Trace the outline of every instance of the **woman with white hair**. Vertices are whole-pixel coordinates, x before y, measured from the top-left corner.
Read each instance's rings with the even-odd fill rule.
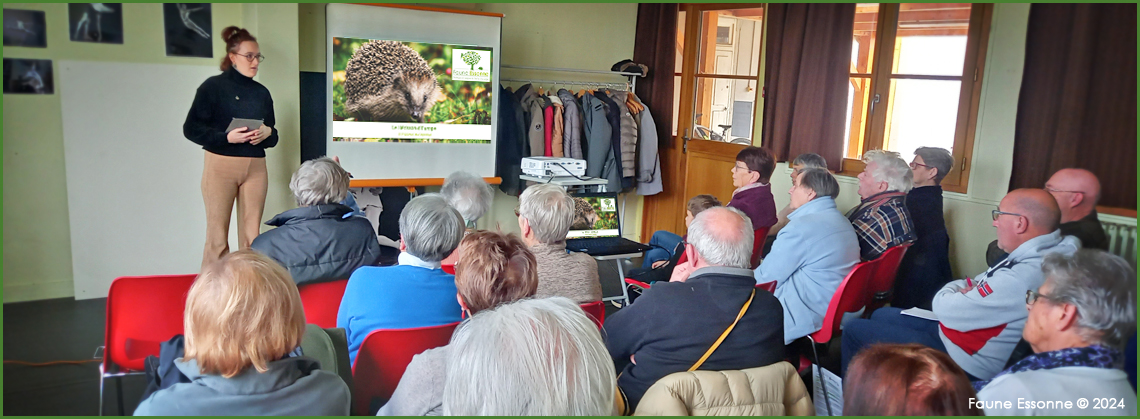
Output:
[[[264,224],[277,227],[259,236],[253,241],[251,248],[271,257],[287,269],[295,282],[300,285],[348,278],[357,267],[379,265],[381,253],[376,234],[367,219],[350,216],[352,209],[340,203],[348,195],[349,175],[336,161],[327,157],[321,157],[303,163],[292,177],[289,186],[299,207],[277,215]]]
[[[354,360],[365,338],[370,332],[380,329],[398,329],[444,325],[461,321],[461,310],[455,298],[457,292],[454,276],[441,270],[441,261],[455,250],[464,234],[463,217],[438,194],[428,193],[410,200],[401,213],[399,218],[400,252],[396,266],[358,268],[350,277],[337,315],[337,327],[344,328],[348,339],[350,359]]]
[[[539,416],[562,415],[600,416],[615,414],[615,370],[597,327],[574,302],[564,298],[555,298],[525,300],[482,311],[461,324],[453,336],[450,345],[453,356],[447,366],[447,381],[444,385],[442,411],[443,415],[480,415]]]
[[[1124,356],[1121,350],[1136,331],[1136,273],[1124,259],[1100,250],[1082,249],[1071,255],[1056,253],[1046,256],[1041,267],[1047,279],[1036,291],[1027,291],[1026,304],[1029,311],[1023,335],[1035,353],[1016,363],[990,380],[975,382],[980,405],[987,415],[1137,415],[1137,397],[1122,369]],[[1092,402],[1081,406],[1080,400]]]
[[[889,248],[916,240],[913,224],[905,202],[907,194],[914,186],[913,177],[909,164],[896,152],[880,150],[873,150],[864,153],[863,160],[866,165],[863,171],[858,176],[858,194],[861,198],[861,203],[848,212],[847,217],[852,224],[859,240],[861,258],[866,261],[876,259]]]
[[[460,213],[464,220],[466,227],[470,229],[475,228],[476,221],[484,215],[490,207],[493,199],[493,192],[491,186],[478,176],[462,171],[458,171],[449,175],[445,180],[441,188],[440,193],[452,207]]]
[[[297,287],[283,268],[271,259],[250,250],[241,250],[225,256],[205,268],[189,290],[184,316],[185,334],[185,354],[173,363],[191,382],[178,383],[154,393],[142,401],[134,412],[135,416],[212,415],[306,415],[348,415],[351,391],[336,373],[321,370],[316,360],[301,356],[299,349],[305,330],[305,317]]]
[[[536,296],[540,297],[560,296],[569,298],[579,303],[601,301],[602,293],[596,261],[587,254],[567,251],[565,239],[575,214],[575,200],[559,186],[548,184],[540,184],[527,188],[521,195],[518,221],[523,240],[530,248],[538,263],[539,286]]]

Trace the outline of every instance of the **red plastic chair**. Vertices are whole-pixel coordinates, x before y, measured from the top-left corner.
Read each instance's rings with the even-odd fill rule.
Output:
[[[754,230],[754,245],[752,255],[750,260],[751,264],[751,269],[754,269],[758,267],[761,261],[763,250],[770,227],[764,227]]]
[[[819,368],[819,358],[816,349],[816,344],[827,344],[838,334],[844,313],[854,313],[865,307],[868,301],[866,290],[878,265],[878,260],[871,261],[863,262],[856,265],[839,286],[830,302],[820,330],[807,336],[811,343],[814,365]],[[823,397],[827,398],[826,384],[823,384]]]
[[[441,265],[441,269],[445,272],[449,274],[454,275],[455,273],[455,266],[454,264],[450,264],[448,265]]]
[[[869,318],[871,314],[891,301],[893,297],[893,288],[901,261],[912,243],[905,243],[900,245],[888,248],[876,261],[877,265],[875,272],[867,288],[867,305],[863,315],[864,318]]]
[[[322,328],[335,328],[339,309],[348,281],[347,279],[304,285],[298,288],[307,323],[318,325]]]
[[[602,301],[589,303],[580,305],[581,309],[588,315],[589,315],[596,325],[601,329],[603,325],[605,317],[605,309]]]
[[[413,356],[433,348],[447,345],[455,328],[460,323],[456,322],[451,324],[407,329],[380,329],[369,333],[363,341],[352,368],[354,387],[355,415],[375,415],[376,411],[370,411],[371,401],[376,398],[380,399],[378,406],[382,406],[391,396],[404,373]]]
[[[100,366],[100,396],[99,413],[103,412],[104,379],[142,374],[145,358],[149,355],[159,356],[160,344],[185,331],[183,320],[187,294],[196,277],[194,274],[182,275],[118,277],[111,284],[106,304],[105,335],[102,362]],[[123,414],[122,380],[116,380],[120,414]]]

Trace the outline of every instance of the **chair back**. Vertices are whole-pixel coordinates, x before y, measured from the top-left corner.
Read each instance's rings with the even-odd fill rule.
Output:
[[[581,309],[588,315],[589,315],[596,325],[601,329],[604,322],[605,314],[605,308],[602,301],[589,303],[580,305]]]
[[[127,370],[140,371],[144,370],[144,361],[147,355],[159,355],[161,343],[185,331],[183,320],[187,294],[197,275],[176,275],[123,277],[116,278],[111,284],[106,304],[105,345],[103,361],[104,371],[110,371],[108,367],[114,364]]]
[[[298,288],[307,323],[316,325],[322,328],[336,328],[338,311],[349,279],[303,285]]]
[[[754,245],[750,261],[752,270],[759,266],[763,250],[770,227],[764,227],[754,230]]]
[[[375,415],[375,410],[370,410],[371,406],[379,407],[387,403],[404,373],[413,356],[433,348],[447,345],[458,322],[444,325],[404,329],[384,329],[376,330],[368,334],[362,343],[352,368],[354,388],[354,411],[359,415]],[[373,404],[372,399],[379,399]]]
[[[816,343],[826,343],[838,332],[844,313],[855,312],[866,306],[868,301],[866,289],[877,266],[877,258],[876,260],[858,263],[841,283],[830,302],[820,330],[810,335]]]
[[[452,275],[455,275],[455,265],[453,264],[441,264],[441,269],[445,272]]]
[[[770,282],[756,284],[754,288],[766,290],[771,293],[774,293],[777,284],[775,280]]]
[[[868,306],[864,314],[866,318],[875,310],[890,302],[893,297],[893,288],[899,267],[904,256],[912,243],[905,243],[887,249],[880,257],[876,259],[877,266],[867,289]]]

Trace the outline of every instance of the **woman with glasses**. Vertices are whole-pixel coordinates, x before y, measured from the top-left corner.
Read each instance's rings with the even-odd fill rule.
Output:
[[[1022,335],[1035,352],[999,373],[992,380],[974,382],[981,405],[987,415],[1136,415],[1136,394],[1122,369],[1124,358],[1122,350],[1130,337],[1136,333],[1136,291],[1135,272],[1125,260],[1100,250],[1082,249],[1071,255],[1053,254],[1046,256],[1041,268],[1047,280],[1037,289],[1026,292],[1028,316]]]
[[[268,183],[265,159],[265,149],[275,146],[278,141],[271,95],[267,88],[253,79],[265,57],[261,55],[257,41],[247,30],[232,26],[224,29],[220,35],[226,44],[227,53],[221,61],[222,74],[208,78],[198,89],[183,128],[185,136],[205,150],[202,190],[206,211],[207,233],[202,265],[206,266],[229,252],[228,235],[229,222],[235,199],[238,207],[237,223],[240,249],[248,248],[259,232]],[[262,120],[259,129],[238,128],[226,131],[234,118]]]

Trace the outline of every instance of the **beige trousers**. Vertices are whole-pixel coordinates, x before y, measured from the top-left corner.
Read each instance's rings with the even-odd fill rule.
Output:
[[[237,203],[237,216],[239,245],[241,249],[249,248],[252,241],[259,234],[268,184],[265,158],[223,156],[206,151],[205,156],[202,183],[202,191],[206,212],[207,231],[202,266],[204,267],[229,253],[228,233],[235,198]]]

